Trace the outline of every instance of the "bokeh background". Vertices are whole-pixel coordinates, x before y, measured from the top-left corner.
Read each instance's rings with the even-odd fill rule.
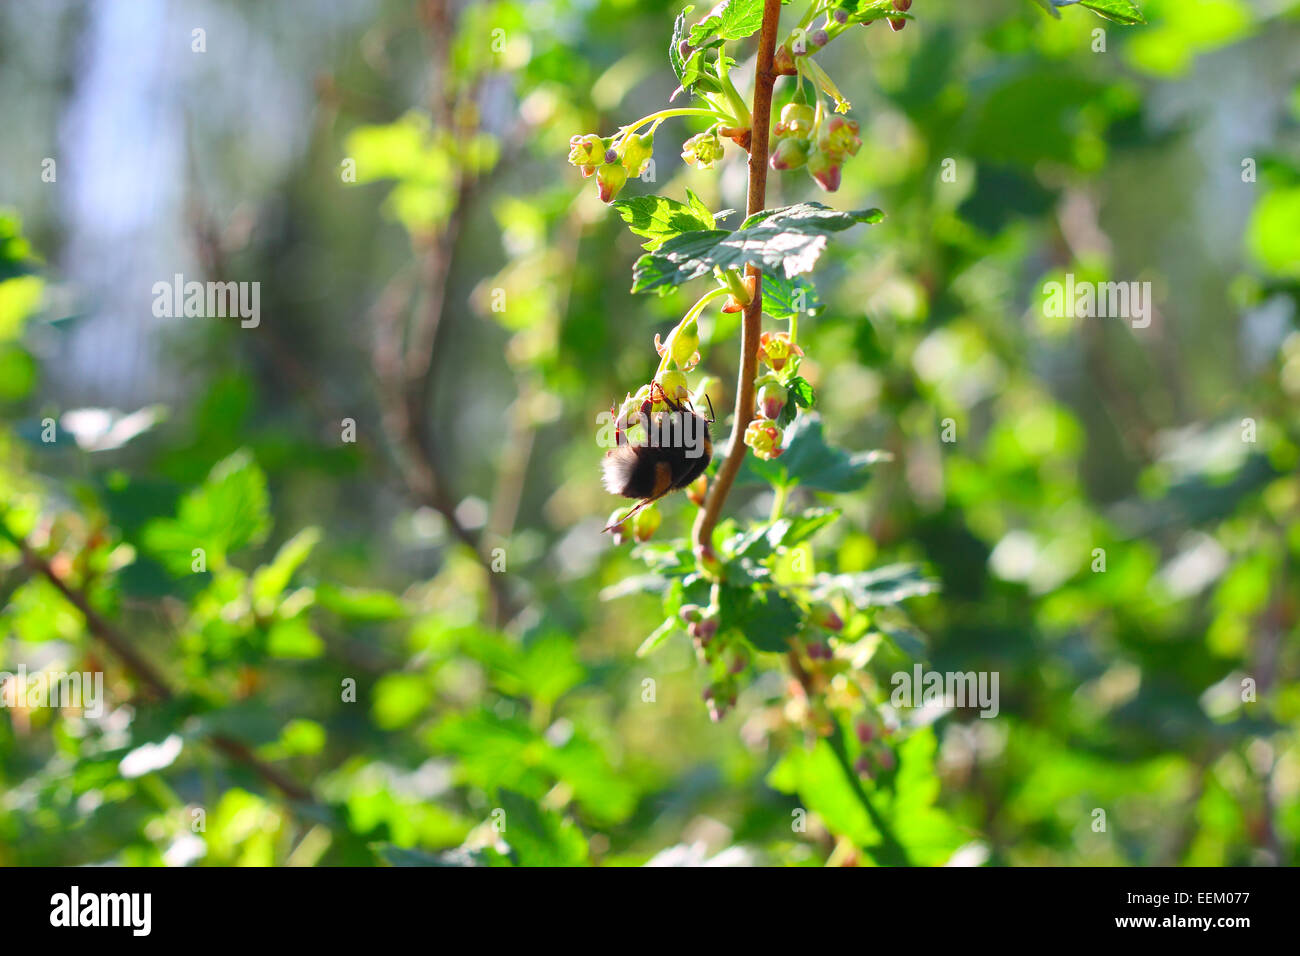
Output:
[[[679,4],[647,0],[491,2],[13,2],[0,6],[0,487],[6,523],[164,675],[175,696],[159,701],[12,542],[0,542],[0,669],[104,670],[111,704],[102,719],[42,707],[0,710],[0,864],[319,864],[401,862],[484,842],[484,822],[504,801],[529,824],[522,862],[760,862],[816,865],[845,855],[832,807],[796,831],[770,723],[782,686],[761,680],[715,725],[699,699],[703,681],[683,635],[645,659],[634,652],[660,621],[658,601],[621,584],[646,569],[599,532],[615,502],[600,489],[595,415],[654,373],[653,344],[692,300],[628,293],[638,242],[564,160],[570,135],[615,127],[663,106],[676,85],[665,54]],[[846,449],[890,451],[865,491],[836,499],[846,518],[817,539],[818,565],[844,572],[920,561],[942,590],[907,602],[908,629],[929,669],[1000,673],[1000,716],[953,712],[925,727],[911,790],[919,827],[942,832],[926,861],[1004,864],[1295,864],[1300,833],[1300,319],[1300,6],[1285,0],[1141,0],[1147,26],[1120,27],[1074,5],[1056,21],[1032,0],[916,0],[907,29],[859,28],[818,57],[853,102],[865,145],[829,198],[803,173],[770,177],[769,207],[811,198],[888,215],[831,246],[815,279],[825,308],[800,327],[828,436]],[[626,188],[743,209],[746,176],[738,151],[712,172],[683,166],[678,146],[700,126],[674,119],[656,137],[656,182]],[[1152,282],[1153,322],[1046,317],[1042,286],[1065,277]],[[174,277],[260,282],[261,321],[154,316],[152,288]],[[717,409],[731,407],[738,327],[711,314],[702,329]],[[314,803],[290,800],[264,775],[210,745],[215,734],[243,740],[261,761],[311,785]],[[667,504],[661,537],[685,534],[695,509],[683,499]],[[766,514],[764,491],[740,488],[727,505],[733,514]],[[207,570],[192,572],[193,541],[207,548]]]

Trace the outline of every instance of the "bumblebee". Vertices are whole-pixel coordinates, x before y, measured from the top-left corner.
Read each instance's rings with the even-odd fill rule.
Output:
[[[658,382],[650,385],[650,395],[641,405],[639,419],[645,434],[644,439],[631,440],[621,426],[616,429],[616,445],[606,453],[602,463],[602,482],[607,491],[624,497],[640,499],[636,505],[603,531],[610,531],[653,502],[675,490],[685,488],[704,472],[712,458],[713,447],[709,426],[715,421],[710,401],[710,417],[701,416],[687,401],[678,402],[668,397]],[[669,410],[652,413],[657,398]]]

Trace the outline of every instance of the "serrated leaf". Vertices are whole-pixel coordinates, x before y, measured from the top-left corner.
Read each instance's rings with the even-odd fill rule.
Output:
[[[519,794],[503,789],[497,797],[500,805],[505,811],[503,836],[520,866],[582,866],[588,862],[588,845],[585,837],[573,822],[555,811],[543,809]]]
[[[764,0],[722,0],[700,21],[691,27],[688,38],[693,48],[708,48],[716,46],[727,40],[745,39],[761,29],[763,14]]]
[[[760,651],[782,653],[789,649],[788,641],[797,632],[802,616],[797,604],[773,588],[755,588],[728,586],[721,588],[719,602],[719,618],[722,628],[739,633]]]
[[[788,384],[788,398],[802,408],[812,408],[815,403],[815,393],[812,385],[800,376],[796,376]]]
[[[656,250],[640,257],[634,265],[632,292],[644,292],[659,289],[661,294],[692,279],[711,274],[715,268],[740,270],[752,263],[766,274],[790,278],[813,269],[831,234],[861,223],[877,223],[884,217],[878,209],[842,212],[815,202],[806,202],[774,210],[765,210],[750,217],[734,232],[716,229],[687,232],[665,242]]]
[[[912,564],[900,563],[865,572],[833,575],[823,574],[817,576],[815,584],[815,594],[823,596],[838,592],[844,593],[859,609],[897,604],[911,597],[929,594],[938,590],[938,582],[925,577],[919,566]]]
[[[791,548],[812,537],[815,533],[838,519],[840,510],[826,508],[814,508],[801,514],[763,523],[723,543],[723,553],[731,557],[744,557],[753,560],[763,560],[780,548]]]
[[[764,276],[762,285],[763,311],[775,319],[783,320],[795,315],[814,315],[820,310],[821,304],[818,298],[815,286],[808,280],[802,277],[788,278],[782,275]]]
[[[714,217],[699,199],[688,190],[690,205],[665,197],[652,195],[616,200],[611,205],[628,225],[631,232],[648,240],[642,247],[648,250],[657,249],[666,241],[688,232],[715,229]]]
[[[183,575],[191,572],[194,549],[204,549],[208,568],[219,568],[231,553],[262,541],[270,527],[269,497],[265,475],[247,451],[242,449],[218,463],[201,486],[185,495],[180,501],[175,519],[167,518],[157,519],[147,524],[143,534],[144,545],[168,566],[173,574]]]
[[[1103,18],[1127,25],[1145,24],[1146,22],[1137,4],[1130,0],[1050,0],[1054,7],[1063,7],[1077,4],[1093,11]]]
[[[785,451],[777,458],[765,461],[748,454],[737,478],[738,483],[761,483],[787,486],[796,484],[811,489],[832,492],[850,492],[861,488],[868,482],[870,466],[888,457],[886,453],[878,451],[851,453],[831,446],[825,441],[820,416],[810,412],[795,420],[785,432]]]

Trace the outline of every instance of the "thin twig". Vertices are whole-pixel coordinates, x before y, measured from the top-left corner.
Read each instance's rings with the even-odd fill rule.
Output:
[[[0,534],[18,548],[27,567],[44,577],[83,617],[89,632],[113,651],[131,673],[161,701],[172,701],[177,696],[159,670],[135,649],[129,640],[94,609],[84,592],[67,584],[41,555],[33,549],[25,537],[18,535],[9,528],[4,514],[0,512]],[[313,798],[309,790],[293,778],[255,756],[246,744],[226,735],[213,734],[206,738],[212,746],[233,760],[246,766],[291,799],[300,802],[312,802]]]

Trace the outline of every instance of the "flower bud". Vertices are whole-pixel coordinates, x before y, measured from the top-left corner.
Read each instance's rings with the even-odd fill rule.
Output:
[[[828,32],[824,29],[818,29],[812,33],[810,39],[813,46],[819,49],[825,46],[829,41]]]
[[[728,667],[728,673],[734,675],[742,673],[747,667],[749,663],[748,654],[742,650],[738,650],[732,657]]]
[[[754,452],[757,457],[766,460],[778,457],[782,452],[781,444],[783,437],[782,430],[770,420],[756,419],[747,426],[744,436],[744,441]]]
[[[769,164],[772,169],[778,171],[784,171],[796,169],[804,165],[808,160],[811,145],[808,140],[792,138],[782,138],[777,143],[769,158]]]
[[[605,149],[604,143],[598,134],[574,135],[570,141],[570,149],[568,160],[572,165],[583,167],[597,166],[602,160]]]
[[[900,18],[889,18],[888,22],[892,31],[897,32],[901,31],[906,26],[907,22],[906,19]]]
[[[653,132],[644,134],[631,134],[624,139],[622,146],[622,163],[629,176],[640,176],[653,155]]]
[[[817,626],[830,631],[838,632],[843,629],[844,622],[832,606],[824,602],[819,602],[811,608],[811,620]]]
[[[862,755],[856,761],[854,765],[855,770],[859,776],[870,779],[872,776],[872,768],[870,760],[866,755]]]
[[[687,487],[686,492],[688,499],[698,507],[703,507],[705,503],[708,483],[707,475],[701,474],[698,478]]]
[[[786,403],[786,389],[775,383],[765,385],[759,389],[757,397],[757,407],[759,412],[764,418],[772,420],[778,419]]]
[[[638,543],[644,543],[650,539],[661,523],[661,514],[655,506],[651,505],[637,513],[632,520],[632,528],[635,539]]]
[[[812,106],[793,102],[786,105],[782,110],[780,116],[780,125],[790,134],[805,134],[811,130],[815,119],[815,111]]]
[[[678,326],[668,344],[671,351],[672,359],[681,369],[691,369],[698,363],[700,357],[698,352],[699,340],[698,326],[695,318],[691,318],[690,321]]]
[[[684,623],[691,624],[699,622],[702,618],[703,610],[699,605],[693,604],[685,604],[679,610],[679,617]]]
[[[855,727],[856,733],[858,738],[861,743],[866,744],[870,743],[874,735],[874,731],[872,725],[865,721],[859,721]]]
[[[677,51],[681,59],[685,61],[689,59],[693,50],[688,40],[684,38],[678,44]]]
[[[698,544],[694,546],[693,552],[697,562],[697,566],[704,576],[715,580],[721,576],[722,566],[712,546],[706,543]]]
[[[855,121],[836,115],[828,120],[819,138],[818,149],[836,159],[841,159],[845,156],[853,156],[857,154],[861,145],[859,124]]]
[[[773,66],[773,73],[778,76],[785,75],[796,75],[798,71],[795,65],[793,53],[788,42],[781,45],[775,50]]]
[[[724,152],[723,145],[715,130],[694,135],[683,144],[682,157],[687,164],[703,169],[712,168],[713,164],[723,158]]]
[[[818,150],[808,159],[808,171],[821,188],[829,192],[834,192],[839,188],[841,181],[841,162],[827,153]]]
[[[785,332],[765,332],[760,336],[759,353],[759,358],[776,372],[780,372],[785,366],[792,355],[804,356],[803,350],[799,347],[790,343],[789,334]]]
[[[613,201],[626,183],[628,177],[626,169],[617,161],[600,166],[597,172],[598,194],[602,202],[609,203]]]
[[[674,402],[679,403],[689,398],[689,390],[685,374],[675,370],[667,370],[656,377],[664,396]]]
[[[849,13],[847,9],[843,7],[839,7],[832,12],[832,16],[835,22],[842,25],[846,23],[849,17]]]
[[[900,12],[907,12],[912,5],[912,0],[893,0],[893,7]]]
[[[894,768],[896,761],[893,751],[887,748],[882,748],[877,756],[877,761],[884,770],[888,771]]]

